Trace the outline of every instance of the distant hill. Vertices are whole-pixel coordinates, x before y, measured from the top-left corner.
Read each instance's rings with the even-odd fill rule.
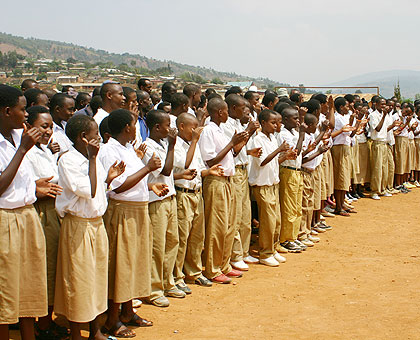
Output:
[[[260,86],[264,84],[267,86],[286,85],[266,78],[254,78],[227,72],[221,72],[208,68],[197,66],[193,66],[165,60],[164,61],[146,57],[138,54],[131,54],[127,53],[119,54],[109,52],[62,42],[47,40],[20,37],[0,32],[0,51],[4,53],[10,51],[14,51],[27,57],[39,59],[39,58],[58,59],[65,60],[72,58],[82,62],[96,63],[101,62],[111,62],[116,66],[123,64],[143,70],[153,70],[170,67],[174,75],[180,75],[184,73],[191,73],[196,74],[210,81],[218,77],[223,81],[254,81]]]
[[[389,70],[391,71],[376,72],[368,73],[356,76],[337,82],[330,84],[332,86],[379,86],[381,94],[386,97],[391,97],[394,92],[394,86],[399,82],[401,90],[402,96],[408,98],[414,98],[416,94],[420,93],[420,71],[408,70]]]

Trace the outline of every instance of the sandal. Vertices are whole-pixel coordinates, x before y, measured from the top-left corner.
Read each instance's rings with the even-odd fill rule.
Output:
[[[141,327],[149,327],[153,326],[153,322],[142,318],[136,314],[133,314],[133,315],[130,321],[126,322],[123,322],[124,324],[128,326]]]
[[[351,215],[347,212],[343,210],[339,212],[334,211],[334,214],[337,215],[348,217]]]
[[[136,336],[135,332],[126,327],[122,322],[118,322],[117,324],[109,329],[107,329],[104,325],[101,329],[102,334],[108,334],[113,337],[122,338],[133,338]]]

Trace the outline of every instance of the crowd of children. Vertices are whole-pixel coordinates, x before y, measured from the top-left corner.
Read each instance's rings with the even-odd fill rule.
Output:
[[[160,307],[169,307],[169,298],[183,298],[192,292],[188,284],[210,287],[214,283],[228,284],[258,263],[274,268],[285,262],[287,253],[301,253],[321,240],[319,235],[333,228],[326,223],[326,217],[347,216],[356,212],[352,203],[363,197],[379,200],[420,186],[420,133],[419,118],[420,102],[411,103],[374,96],[369,104],[356,95],[334,97],[318,93],[305,102],[299,91],[266,91],[261,99],[259,92],[232,87],[223,96],[210,89],[203,93],[199,85],[187,84],[181,92],[170,82],[163,84],[161,98],[153,89],[150,80],[142,78],[138,83],[138,91],[109,80],[91,95],[66,88],[60,93],[39,89],[35,80],[24,80],[21,90],[0,84],[0,278],[2,285],[0,296],[0,339],[8,338],[8,325],[19,323],[22,339],[81,339],[81,324],[89,323],[91,339],[131,338],[137,333],[129,327],[152,327],[152,322],[137,315],[135,309],[142,301]],[[69,329],[54,322],[53,313],[68,318]],[[100,324],[98,317],[106,312],[106,324]],[[251,241],[253,231],[256,241]]]

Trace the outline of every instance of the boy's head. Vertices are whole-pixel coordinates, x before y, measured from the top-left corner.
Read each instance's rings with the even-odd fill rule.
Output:
[[[258,119],[262,129],[262,132],[268,135],[273,133],[276,132],[277,128],[277,116],[275,112],[271,110],[267,109],[263,109],[258,116]]]
[[[281,114],[275,111],[274,111],[276,115],[276,124],[277,124],[275,132],[280,133],[282,125],[282,122],[283,118]]]
[[[137,94],[135,90],[130,87],[123,87],[123,91],[125,99],[124,101],[124,105],[121,107],[127,110],[131,110],[129,109],[135,107],[138,105],[137,98]]]
[[[48,107],[49,99],[47,95],[43,93],[40,89],[36,88],[30,88],[24,92],[24,95],[27,101],[27,108],[34,106],[40,105],[43,106]]]
[[[76,110],[80,110],[87,106],[90,102],[91,101],[91,97],[88,93],[84,92],[79,92],[75,100],[75,104]]]
[[[27,109],[28,114],[27,123],[30,127],[34,127],[38,128],[41,134],[41,137],[38,143],[42,144],[47,145],[49,142],[53,132],[53,121],[48,108],[44,106],[32,106]]]
[[[231,94],[235,94],[242,95],[242,89],[238,86],[232,86],[232,87],[228,89],[225,93],[225,98],[226,98]]]
[[[167,137],[169,133],[170,125],[170,119],[169,114],[161,110],[151,110],[146,117],[146,124],[150,132],[150,137],[157,139],[162,139]]]
[[[274,110],[274,111],[279,112],[277,113],[282,114],[282,111],[287,108],[290,108],[291,107],[290,104],[289,104],[285,102],[279,102],[275,105]]]
[[[209,114],[211,118],[211,121],[215,122],[217,124],[224,123],[227,121],[228,117],[228,106],[226,102],[219,98],[214,98],[210,100],[209,101],[207,108]]]
[[[99,128],[100,135],[104,144],[106,144],[112,135],[109,126],[108,122],[109,120],[109,116],[106,116],[101,122]]]
[[[76,115],[69,119],[66,125],[65,130],[66,135],[75,146],[75,147],[83,145],[86,147],[85,142],[82,140],[84,139],[88,141],[95,139],[100,140],[98,126],[92,117],[85,115]]]
[[[171,113],[172,107],[171,108],[171,103],[169,102],[164,101],[162,102],[157,106],[157,110],[161,110],[168,114]]]
[[[320,102],[316,99],[310,99],[306,104],[306,106],[308,110],[307,112],[314,115],[318,118],[321,111],[321,106]]]
[[[10,86],[4,85],[0,85],[0,123],[1,125],[5,124],[8,128],[13,129],[19,129],[23,128],[28,115],[26,111],[26,99],[23,94],[20,90]]]
[[[189,100],[188,96],[183,93],[175,93],[171,98],[171,104],[172,114],[176,115],[177,117],[180,113],[187,112],[189,107]]]
[[[344,97],[349,103],[350,104],[354,103],[355,99],[353,95],[351,94],[346,94]]]
[[[267,93],[263,98],[262,103],[263,105],[271,110],[273,110],[275,106],[279,101],[279,100],[276,94],[274,93]]]
[[[156,105],[161,100],[161,96],[156,92],[152,92],[150,95],[151,100],[153,105]]]
[[[349,104],[347,100],[343,97],[338,97],[334,100],[334,104],[335,108],[338,113],[343,115],[348,113],[349,109]]]
[[[197,108],[201,100],[201,87],[197,85],[193,84],[188,84],[184,87],[183,91],[183,95],[184,94],[188,97],[191,102],[191,104],[192,106]]]
[[[210,94],[215,93],[217,92],[212,88],[207,88],[205,92],[205,96],[208,98]]]
[[[73,116],[75,109],[75,102],[73,98],[68,95],[64,93],[57,93],[51,98],[50,105],[50,112],[54,119],[58,119],[60,121],[67,121]]]
[[[283,122],[283,126],[284,124],[285,128],[290,129],[295,128],[299,126],[299,117],[298,112],[296,109],[292,108],[285,108],[282,112]]]
[[[138,82],[138,86],[139,90],[147,92],[149,94],[151,93],[152,89],[152,84],[150,80],[146,78],[140,78]]]
[[[133,114],[129,110],[123,109],[118,109],[113,111],[109,114],[108,125],[111,132],[112,137],[116,138],[124,133],[124,136],[128,142],[135,140],[136,136],[136,128],[135,124],[136,120],[135,121]]]
[[[101,86],[100,93],[103,103],[103,105],[108,107],[112,110],[119,109],[117,108],[122,108],[124,104],[125,98],[122,86],[120,84],[114,83],[106,83]]]
[[[171,96],[177,92],[177,89],[174,83],[170,82],[165,82],[162,86],[162,101],[170,102],[171,100]]]
[[[251,105],[254,106],[259,102],[259,94],[257,92],[253,91],[247,91],[244,96],[244,98],[248,100]]]
[[[246,104],[246,99],[245,99],[241,96],[237,94],[230,94],[225,100],[228,106],[229,116],[232,118],[237,119],[241,119],[243,116],[245,112]]]
[[[386,107],[386,100],[384,98],[378,97],[375,101],[375,107],[377,111],[382,112],[383,112],[383,111]]]
[[[306,131],[309,133],[315,133],[317,128],[318,123],[318,119],[315,115],[308,113],[306,113],[304,119],[304,121],[307,126],[307,127]]]
[[[177,118],[176,123],[178,131],[178,135],[183,139],[186,141],[191,141],[192,139],[192,134],[193,130],[197,128],[199,124],[198,125],[198,120],[192,115],[188,113],[181,113]]]
[[[32,88],[37,88],[38,86],[38,82],[36,80],[32,79],[27,79],[23,80],[23,81],[21,85],[21,89],[23,93],[24,92],[29,89]]]
[[[102,107],[102,97],[101,99],[100,95],[97,95],[93,97],[90,102],[89,105],[93,113],[94,116],[100,108]]]

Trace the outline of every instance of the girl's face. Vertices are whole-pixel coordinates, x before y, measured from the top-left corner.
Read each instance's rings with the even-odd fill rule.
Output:
[[[85,132],[82,132],[82,137],[86,138],[89,141],[93,139],[97,139],[100,143],[101,139],[101,138],[99,134],[99,131],[97,123],[93,121],[90,126],[89,130]]]
[[[41,144],[47,145],[48,144],[53,132],[53,123],[52,116],[48,113],[40,113],[37,118],[33,123],[32,127],[34,127],[38,128],[41,133],[41,137],[39,141],[40,145]]]
[[[276,115],[272,114],[271,113],[269,117],[266,121],[262,120],[261,123],[262,131],[267,134],[271,134],[275,132],[277,128],[277,119]]]

